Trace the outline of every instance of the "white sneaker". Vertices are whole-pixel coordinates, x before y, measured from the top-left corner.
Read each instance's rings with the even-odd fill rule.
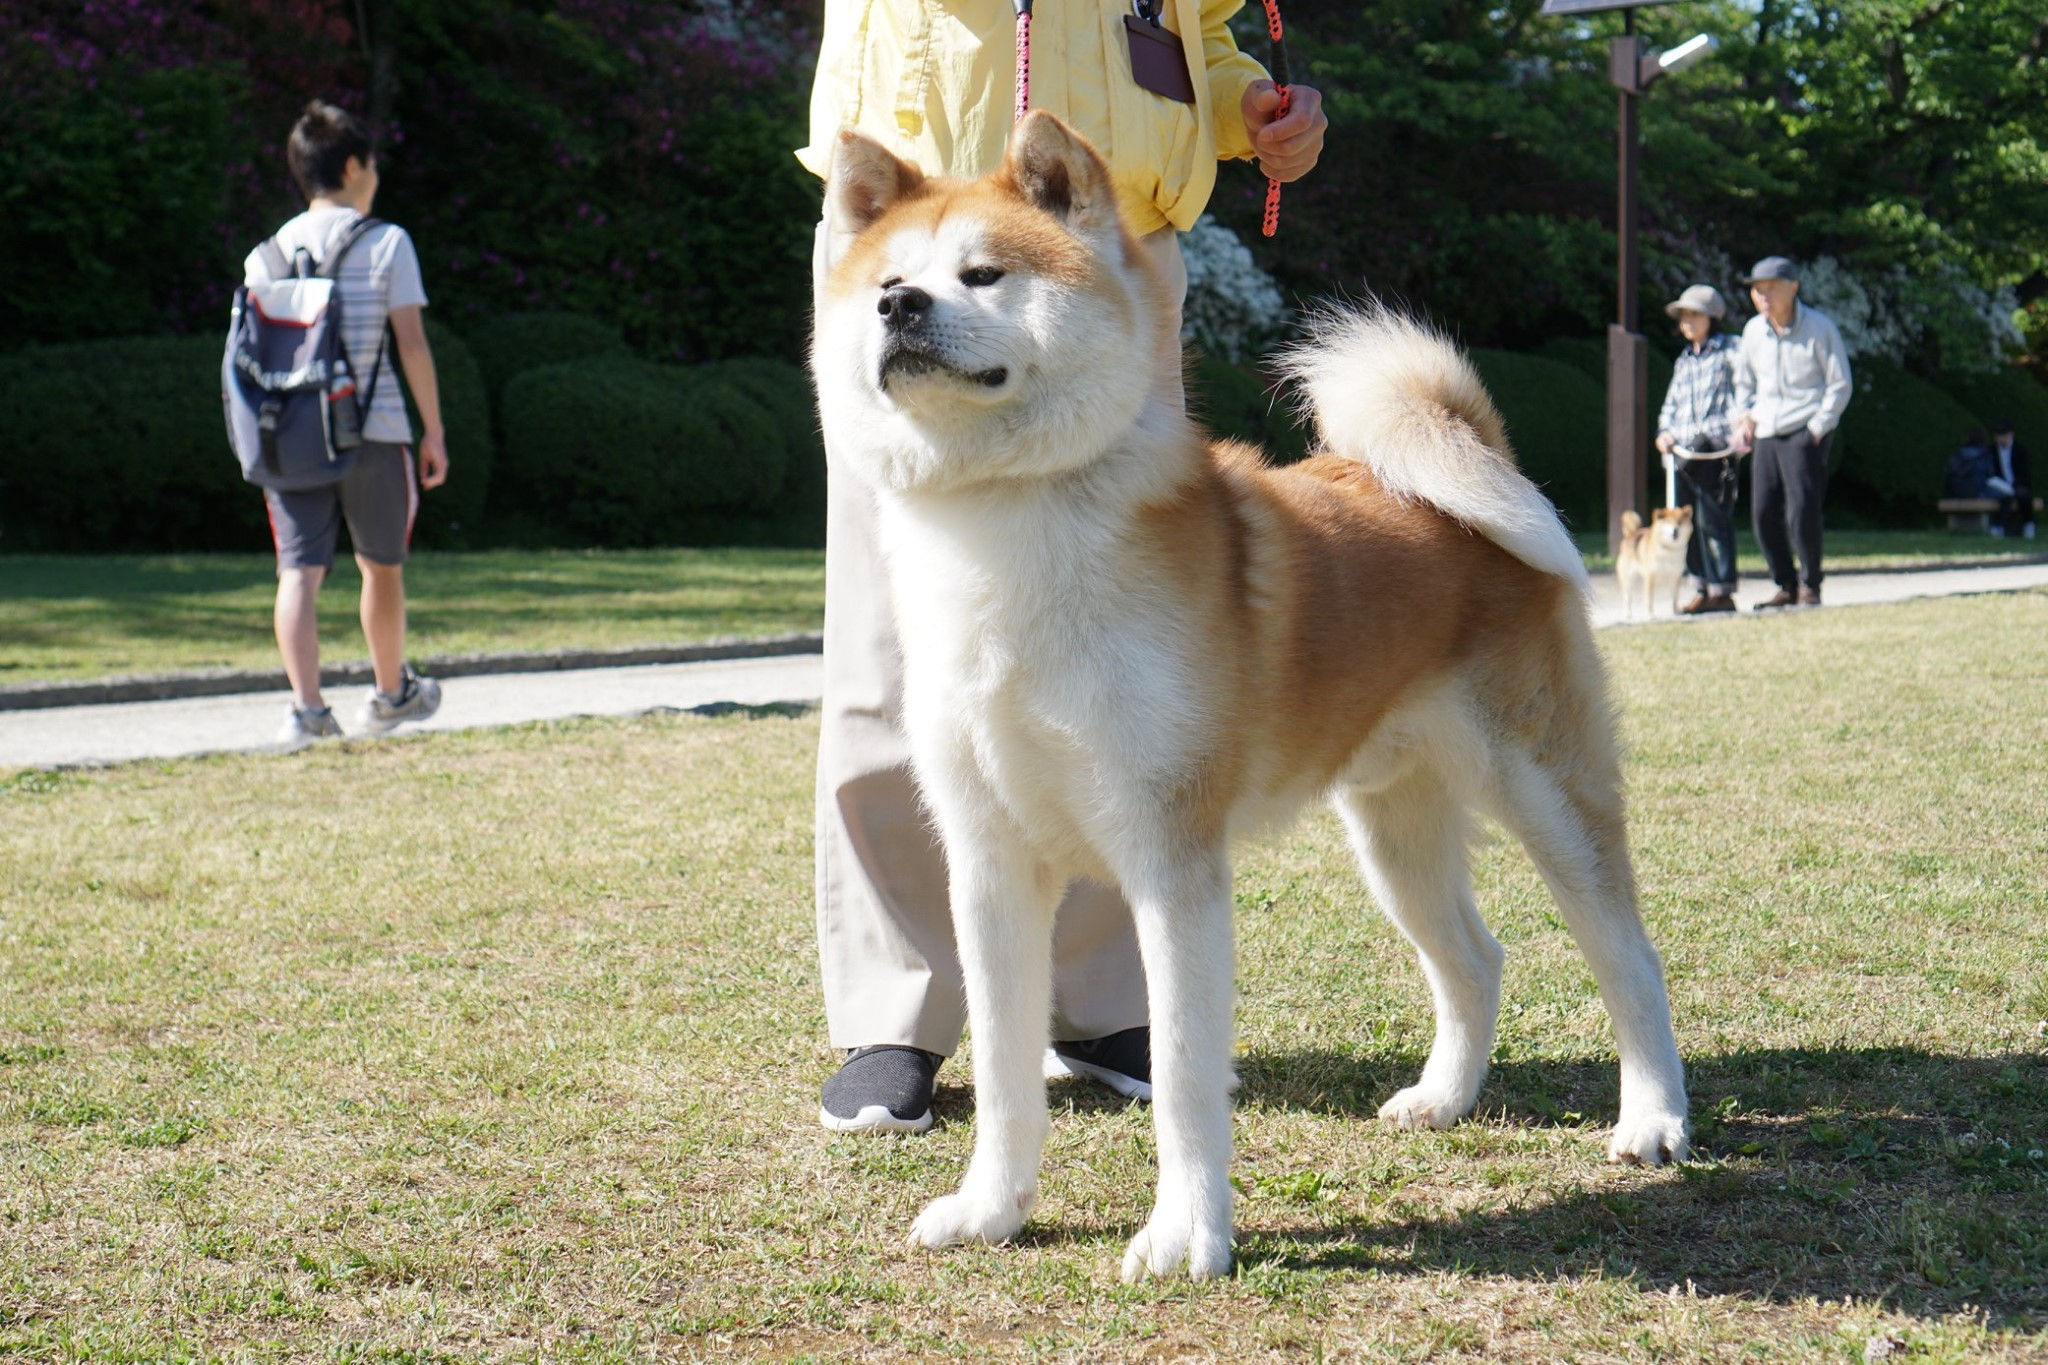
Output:
[[[324,707],[313,710],[302,709],[294,703],[278,736],[277,744],[283,751],[294,752],[307,748],[319,740],[344,737],[344,732],[329,707]]]
[[[401,690],[396,697],[374,690],[364,703],[359,723],[364,733],[377,737],[387,735],[402,723],[425,721],[436,713],[441,701],[441,689],[435,680],[419,676],[409,664],[403,670]]]

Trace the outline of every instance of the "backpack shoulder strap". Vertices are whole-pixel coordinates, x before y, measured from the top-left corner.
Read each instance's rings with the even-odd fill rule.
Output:
[[[291,264],[274,236],[264,240],[257,248],[257,252],[270,276],[272,282],[284,279],[292,273]]]
[[[328,253],[318,272],[320,277],[334,279],[338,277],[343,260],[362,238],[374,229],[383,225],[383,221],[366,216],[358,219]]]

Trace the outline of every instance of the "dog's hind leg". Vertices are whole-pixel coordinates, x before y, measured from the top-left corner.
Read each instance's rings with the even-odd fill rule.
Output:
[[[1469,818],[1463,804],[1434,767],[1419,767],[1382,790],[1341,784],[1333,798],[1376,900],[1417,950],[1435,1002],[1436,1035],[1420,1079],[1385,1102],[1378,1115],[1402,1128],[1447,1127],[1471,1112],[1487,1070],[1497,1023],[1504,952],[1477,912],[1467,867]]]
[[[1491,788],[1493,812],[1523,843],[1550,889],[1580,949],[1589,961],[1615,1031],[1621,1071],[1620,1118],[1607,1149],[1611,1160],[1658,1164],[1687,1155],[1687,1101],[1660,959],[1641,922],[1625,829],[1619,768],[1611,722],[1590,640],[1581,640],[1573,681],[1542,700],[1547,719],[1536,737],[1502,738],[1494,745]]]
[[[909,1240],[927,1246],[1008,1240],[1020,1230],[1035,1203],[1043,1145],[1049,1124],[1041,1060],[1050,1034],[1052,927],[1061,886],[1019,840],[1002,832],[963,837],[942,816],[955,926],[968,1003],[975,1058],[976,1133],[974,1154],[958,1192],[930,1202],[914,1222]]]
[[[1152,1032],[1153,1107],[1158,1144],[1159,1178],[1153,1212],[1127,1248],[1121,1271],[1126,1282],[1183,1271],[1199,1281],[1229,1274],[1232,1254],[1231,1127],[1230,1109],[1233,978],[1230,872],[1224,849],[1197,847],[1169,857],[1145,857],[1118,869],[1121,885],[1131,905],[1145,967]]]

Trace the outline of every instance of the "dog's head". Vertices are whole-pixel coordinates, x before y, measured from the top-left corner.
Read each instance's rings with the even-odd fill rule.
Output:
[[[930,179],[863,134],[841,133],[827,185],[828,273],[816,316],[812,361],[833,445],[865,480],[898,491],[955,489],[996,480],[1043,477],[1086,465],[1136,421],[1162,364],[1179,365],[1177,338],[1162,337],[1159,281],[1119,219],[1108,169],[1091,147],[1050,114],[1036,112],[1018,124],[999,170],[977,181]]]
[[[1693,528],[1693,509],[1688,506],[1681,508],[1666,508],[1656,510],[1653,514],[1653,533],[1660,542],[1669,545],[1678,545],[1689,539]]]

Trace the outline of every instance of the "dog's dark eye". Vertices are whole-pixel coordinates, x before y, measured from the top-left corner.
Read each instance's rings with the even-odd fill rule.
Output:
[[[978,288],[992,285],[1002,278],[1005,272],[998,268],[987,266],[968,269],[959,276],[962,283],[970,287]]]

